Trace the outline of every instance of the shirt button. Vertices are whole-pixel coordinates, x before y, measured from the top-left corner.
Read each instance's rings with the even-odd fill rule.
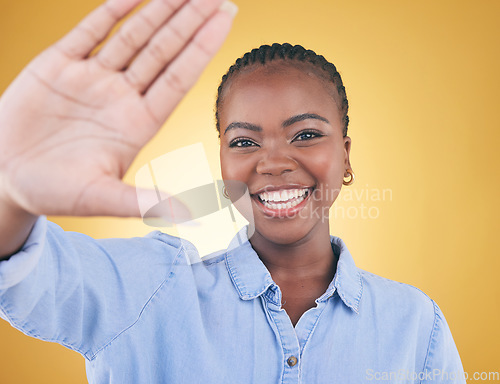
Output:
[[[298,360],[295,356],[290,356],[287,360],[288,365],[291,367],[295,366],[297,364]]]

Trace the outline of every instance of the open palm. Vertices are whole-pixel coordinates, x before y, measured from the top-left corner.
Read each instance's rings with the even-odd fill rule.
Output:
[[[226,5],[221,7],[222,0],[153,0],[128,19],[117,32],[95,53],[96,48],[118,22],[139,4],[141,0],[110,0],[93,12],[65,37],[33,60],[10,86],[0,100],[0,198],[33,214],[138,216],[139,212],[134,188],[122,183],[121,179],[140,149],[152,138],[219,48],[229,31],[233,15]]]

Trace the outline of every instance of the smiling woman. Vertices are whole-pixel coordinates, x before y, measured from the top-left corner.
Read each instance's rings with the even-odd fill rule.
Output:
[[[461,361],[445,317],[436,302],[416,288],[359,269],[350,252],[357,244],[332,235],[331,205],[338,205],[342,191],[353,183],[358,160],[351,159],[347,93],[337,68],[322,56],[299,45],[282,44],[264,45],[241,56],[221,79],[216,104],[216,124],[220,141],[220,166],[227,194],[241,213],[252,221],[253,231],[243,227],[227,248],[200,259],[197,248],[181,239],[159,232],[133,239],[101,239],[61,229],[44,215],[90,215],[139,216],[135,190],[121,181],[139,150],[153,137],[221,45],[232,24],[236,7],[221,0],[153,0],[136,9],[140,0],[109,0],[86,18],[78,27],[31,62],[0,99],[0,266],[0,316],[27,335],[60,344],[84,357],[90,383],[362,383],[370,380],[409,383],[465,383]],[[249,191],[249,201],[238,203],[242,188]],[[0,369],[0,382],[14,383],[16,379],[5,378],[6,369]],[[113,28],[118,33],[106,38]]]
[[[281,289],[284,306],[294,326],[305,311],[315,306],[315,300],[325,292],[334,276],[335,262],[331,245],[328,214],[317,215],[317,211],[327,213],[336,195],[330,191],[340,191],[343,175],[349,167],[350,138],[342,135],[343,125],[341,113],[332,95],[331,86],[323,80],[324,75],[319,78],[306,66],[298,67],[293,59],[268,60],[269,64],[255,64],[232,76],[222,89],[217,113],[220,127],[225,132],[221,135],[220,156],[223,179],[240,181],[247,185],[251,195],[254,211],[255,233],[249,241]],[[297,51],[304,48],[277,44],[272,47],[265,46],[260,48],[263,59],[277,55],[280,50]],[[332,196],[331,200],[315,199],[314,191],[322,191],[321,196]],[[294,280],[296,284],[285,284]]]

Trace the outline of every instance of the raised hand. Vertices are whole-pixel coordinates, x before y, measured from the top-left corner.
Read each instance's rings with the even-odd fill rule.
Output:
[[[88,16],[67,35],[33,60],[10,86],[0,100],[0,204],[5,212],[21,212],[26,214],[140,216],[134,187],[123,184],[121,179],[140,149],[152,138],[222,44],[230,29],[235,10],[234,5],[218,0],[152,0],[130,17],[112,37],[96,52],[96,47],[104,40],[116,23],[140,4],[141,0],[109,0]]]

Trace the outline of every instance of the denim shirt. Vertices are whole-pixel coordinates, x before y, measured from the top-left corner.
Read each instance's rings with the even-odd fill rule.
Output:
[[[41,216],[22,250],[8,260],[0,262],[0,315],[27,335],[61,344],[80,353],[86,360],[86,371],[90,383],[202,383],[206,384],[237,383],[273,384],[312,383],[465,383],[461,362],[445,318],[436,303],[414,287],[383,278],[357,268],[344,242],[339,237],[331,236],[332,245],[340,251],[336,274],[325,293],[316,300],[316,306],[305,312],[294,328],[281,303],[281,291],[247,240],[200,261],[195,247],[175,237],[157,232],[143,238],[95,240],[83,234],[66,232]]]

